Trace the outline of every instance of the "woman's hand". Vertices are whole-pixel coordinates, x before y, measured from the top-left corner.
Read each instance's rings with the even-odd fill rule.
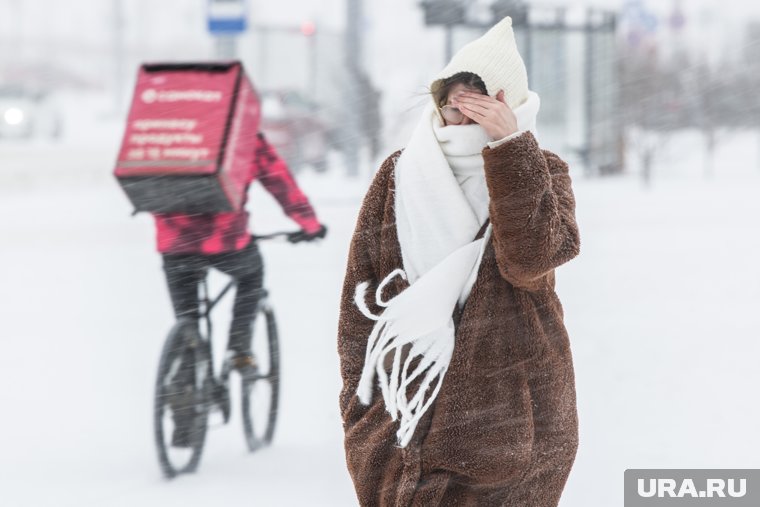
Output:
[[[504,91],[500,90],[495,98],[485,95],[469,92],[463,92],[452,98],[452,104],[459,108],[464,115],[482,126],[488,135],[494,140],[500,140],[518,131],[517,119],[514,113],[504,100]]]

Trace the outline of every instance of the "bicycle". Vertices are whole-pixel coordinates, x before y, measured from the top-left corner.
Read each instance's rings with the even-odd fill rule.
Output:
[[[154,434],[160,466],[165,478],[172,478],[180,474],[194,472],[198,467],[207,435],[209,414],[217,408],[222,414],[225,425],[229,421],[231,409],[230,390],[231,357],[224,358],[219,376],[215,376],[212,343],[212,325],[211,312],[236,283],[231,279],[215,297],[210,296],[207,280],[205,275],[201,281],[200,312],[198,321],[183,317],[175,323],[165,340],[159,362],[154,399]],[[272,306],[267,299],[267,289],[261,289],[255,320],[265,324],[266,336],[259,336],[255,331],[252,340],[252,347],[257,366],[248,373],[239,375],[244,436],[249,451],[253,452],[272,443],[277,420],[280,370],[277,326]],[[189,446],[181,448],[173,447],[166,437],[171,438],[174,418],[179,415],[193,420],[189,425]],[[280,232],[251,238],[256,241],[288,237],[292,233]],[[186,383],[176,383],[179,374],[190,380]]]

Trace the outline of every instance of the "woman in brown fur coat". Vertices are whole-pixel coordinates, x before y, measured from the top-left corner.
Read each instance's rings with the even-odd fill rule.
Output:
[[[539,147],[534,132],[540,98],[528,89],[525,68],[516,50],[510,19],[505,18],[485,35],[461,49],[430,87],[433,98],[405,149],[390,156],[380,168],[364,200],[351,243],[341,305],[338,346],[344,383],[339,402],[344,423],[347,462],[361,506],[481,506],[548,507],[557,505],[577,451],[577,419],[572,359],[561,306],[554,289],[554,269],[579,254],[579,237],[574,214],[575,205],[567,165],[556,155]]]

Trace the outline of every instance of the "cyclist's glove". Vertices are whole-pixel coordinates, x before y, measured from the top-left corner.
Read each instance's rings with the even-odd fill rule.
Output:
[[[313,233],[308,233],[304,231],[300,231],[288,234],[287,238],[289,242],[293,243],[297,243],[307,241],[307,242],[316,240],[317,239],[321,239],[325,237],[327,232],[327,226],[321,225],[320,229]]]

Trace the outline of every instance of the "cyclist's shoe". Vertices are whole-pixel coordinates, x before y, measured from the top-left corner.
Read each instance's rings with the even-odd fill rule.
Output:
[[[236,353],[230,360],[232,369],[237,371],[244,378],[252,378],[256,377],[259,371],[255,356],[251,352],[247,353]]]

